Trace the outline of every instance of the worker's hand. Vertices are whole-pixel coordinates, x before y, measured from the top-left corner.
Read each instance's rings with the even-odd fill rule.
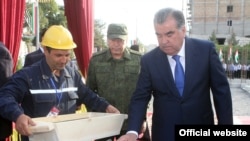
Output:
[[[17,119],[15,123],[15,127],[18,133],[20,133],[22,135],[28,136],[32,134],[32,133],[29,128],[29,126],[34,126],[36,125],[32,119],[26,115],[25,114],[21,114],[23,115],[20,115]]]
[[[118,109],[111,105],[108,105],[107,109],[106,107],[106,112],[109,113],[118,113],[119,115],[120,111]]]
[[[137,141],[137,136],[135,134],[131,133],[128,133],[120,137],[117,141]]]

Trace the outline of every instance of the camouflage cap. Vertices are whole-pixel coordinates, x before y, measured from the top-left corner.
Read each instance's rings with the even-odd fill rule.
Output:
[[[127,28],[124,24],[110,24],[108,27],[107,35],[108,39],[112,39],[117,38],[125,40],[127,39],[127,33],[128,35]]]

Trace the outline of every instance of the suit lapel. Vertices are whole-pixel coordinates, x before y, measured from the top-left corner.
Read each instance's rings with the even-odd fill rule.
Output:
[[[160,76],[164,76],[162,84],[163,83],[165,84],[167,88],[169,88],[170,93],[177,97],[180,97],[178,90],[175,85],[174,79],[172,73],[169,61],[168,60],[167,55],[159,49],[159,46],[158,49],[155,55],[157,61],[154,62],[156,62],[157,70],[159,70],[159,74]]]
[[[194,65],[197,65],[198,62],[195,61],[199,61],[197,59],[197,50],[196,52],[195,47],[196,45],[192,43],[192,40],[188,38],[186,38],[185,43],[185,84],[183,93],[183,97],[187,97],[187,95],[186,95],[191,87],[193,83],[194,77],[196,76],[195,72],[196,73]]]

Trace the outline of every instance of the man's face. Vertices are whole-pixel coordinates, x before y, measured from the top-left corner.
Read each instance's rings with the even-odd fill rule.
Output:
[[[185,26],[184,26],[179,29],[177,28],[177,24],[174,18],[170,17],[162,24],[155,24],[155,30],[158,41],[159,46],[162,51],[169,55],[174,55],[178,53],[182,46],[184,38],[185,38],[185,33],[186,31]]]
[[[123,54],[125,47],[125,43],[126,43],[123,39],[115,38],[113,39],[108,39],[108,45],[111,53],[114,57],[114,55],[117,56],[123,55]]]
[[[71,50],[62,50],[52,49],[49,53],[46,47],[44,51],[44,52],[46,59],[46,60],[52,71],[56,70],[60,70],[64,69],[66,65],[70,59],[70,56]]]

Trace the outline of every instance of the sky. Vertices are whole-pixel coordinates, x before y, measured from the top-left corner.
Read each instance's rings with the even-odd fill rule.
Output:
[[[166,7],[172,7],[177,9],[182,10],[185,8],[185,4],[184,4],[186,0],[93,0],[94,2],[94,19],[96,19],[100,20],[105,23],[107,28],[109,23],[123,23],[127,25],[128,31],[128,44],[130,44],[132,39],[134,41],[137,37],[141,43],[145,45],[153,44],[157,44],[157,40],[155,35],[153,23],[153,17],[156,12],[160,9]],[[62,4],[64,0],[56,0],[57,2]],[[103,32],[106,38],[106,35],[107,29],[103,29],[105,30]]]

